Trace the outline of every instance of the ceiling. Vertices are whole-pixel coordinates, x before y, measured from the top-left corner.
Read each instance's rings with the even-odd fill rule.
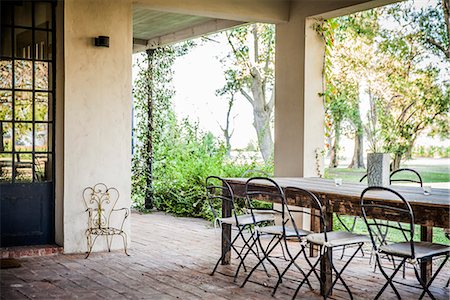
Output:
[[[181,41],[205,35],[243,24],[245,23],[240,21],[227,20],[169,12],[158,11],[141,7],[133,7],[133,53],[144,51],[151,48],[155,48]]]
[[[180,14],[156,11],[139,7],[133,9],[133,38],[145,40],[149,40],[161,36],[203,23],[213,19],[205,17],[184,15]]]

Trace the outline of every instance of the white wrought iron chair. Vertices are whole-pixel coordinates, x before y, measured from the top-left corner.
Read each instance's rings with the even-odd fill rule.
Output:
[[[83,190],[83,198],[88,216],[88,227],[86,231],[87,245],[86,259],[88,258],[98,237],[103,235],[106,239],[107,246],[110,253],[111,249],[112,239],[115,234],[121,236],[123,240],[125,254],[129,256],[127,249],[127,236],[123,228],[124,223],[129,215],[129,208],[114,209],[119,197],[119,193],[117,189],[113,187],[108,187],[102,183],[98,183],[92,187],[88,187]],[[111,223],[112,216],[117,216],[117,222]],[[121,211],[122,216],[118,215]],[[113,226],[116,224],[120,226]]]

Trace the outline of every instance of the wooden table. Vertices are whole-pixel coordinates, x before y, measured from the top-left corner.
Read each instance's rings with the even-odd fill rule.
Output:
[[[333,212],[346,215],[361,216],[360,199],[360,195],[367,185],[363,183],[344,183],[340,186],[335,186],[334,181],[329,179],[315,178],[279,177],[274,179],[283,189],[289,186],[302,188],[314,193],[321,200],[325,207],[326,211],[327,224],[333,224]],[[415,224],[421,225],[421,241],[432,241],[432,231],[433,227],[449,228],[450,216],[450,190],[446,189],[432,189],[431,195],[425,196],[421,187],[400,186],[391,186],[392,189],[400,193],[410,204],[413,210],[415,218]],[[331,267],[326,259],[321,262],[321,274],[324,285],[320,287],[322,295],[331,284],[332,280],[331,273]],[[245,197],[245,184],[248,178],[227,178],[226,180],[233,189],[235,196],[241,197]],[[368,198],[379,199],[390,201],[399,202],[393,194],[381,191],[367,193]],[[231,226],[222,226],[222,253],[224,253],[227,247],[227,240],[230,240],[231,234]],[[421,265],[421,276],[427,282],[431,274],[431,261]],[[290,205],[303,206],[301,197],[296,197],[292,194],[287,200]],[[222,213],[224,217],[231,216],[231,208],[225,203],[222,204]],[[231,252],[228,250],[222,263],[229,264]],[[259,186],[264,189],[268,187],[263,183],[259,184],[255,182],[254,186]],[[263,199],[266,201],[271,201],[276,202],[276,199]],[[311,228],[314,228],[314,224],[311,224]],[[382,215],[379,219],[383,219]]]

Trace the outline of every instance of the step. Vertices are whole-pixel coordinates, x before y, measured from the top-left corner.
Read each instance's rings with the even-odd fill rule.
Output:
[[[5,247],[0,248],[0,258],[22,258],[29,257],[50,256],[57,255],[63,253],[63,247],[56,245],[34,245],[32,246]]]

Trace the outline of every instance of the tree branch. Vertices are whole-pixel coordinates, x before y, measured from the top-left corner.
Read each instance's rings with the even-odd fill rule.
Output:
[[[253,106],[254,102],[253,98],[242,88],[241,87],[240,91],[243,96],[249,101],[252,106]]]

